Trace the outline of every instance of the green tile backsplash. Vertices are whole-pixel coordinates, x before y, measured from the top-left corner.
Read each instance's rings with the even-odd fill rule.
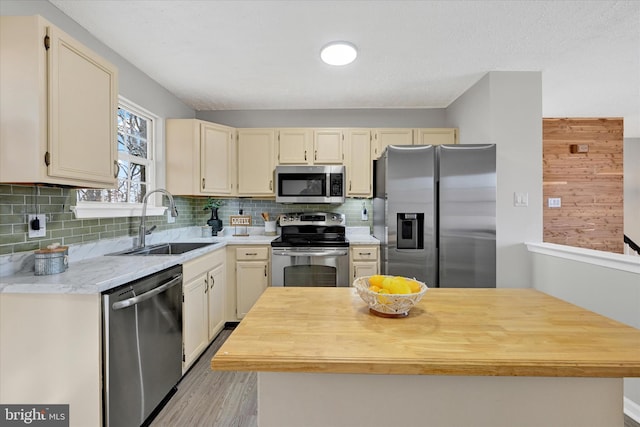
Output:
[[[31,186],[0,184],[0,255],[37,250],[55,242],[68,245],[126,236],[136,236],[140,217],[85,219],[76,219],[69,208],[77,203],[75,189],[44,186]],[[345,213],[348,227],[365,226],[371,228],[372,222],[371,199],[348,199],[343,205],[333,205],[279,204],[269,200],[243,199],[226,199],[224,204],[219,210],[219,218],[223,220],[224,227],[229,226],[229,215],[237,215],[241,208],[246,215],[252,215],[253,226],[263,226],[262,212],[267,212],[274,218],[281,213],[323,211]],[[191,226],[205,225],[211,214],[203,209],[207,199],[198,197],[174,197],[179,213],[175,223],[169,224],[165,216],[151,216],[146,219],[149,227],[156,225],[158,231]],[[27,218],[29,214],[47,214],[46,236],[41,238],[28,238]],[[364,204],[369,214],[368,221],[361,221],[361,211]]]

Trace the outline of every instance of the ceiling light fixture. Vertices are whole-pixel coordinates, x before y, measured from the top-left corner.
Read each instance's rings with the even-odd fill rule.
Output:
[[[357,49],[352,43],[341,41],[336,41],[328,44],[322,48],[320,55],[322,60],[326,63],[330,65],[340,66],[349,64],[355,60],[357,56]]]

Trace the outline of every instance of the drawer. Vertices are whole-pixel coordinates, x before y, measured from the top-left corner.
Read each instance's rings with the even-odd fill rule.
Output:
[[[242,248],[236,248],[236,260],[267,260],[269,257],[269,247],[246,247]]]
[[[363,246],[363,247],[354,246],[351,253],[353,261],[374,261],[378,259],[378,253],[377,255],[378,247],[368,247]]]

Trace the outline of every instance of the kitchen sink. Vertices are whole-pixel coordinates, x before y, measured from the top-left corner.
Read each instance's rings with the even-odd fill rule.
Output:
[[[179,242],[177,243],[165,243],[150,245],[140,248],[129,249],[124,251],[108,254],[109,255],[176,255],[185,253],[197,249],[215,244],[217,242]]]

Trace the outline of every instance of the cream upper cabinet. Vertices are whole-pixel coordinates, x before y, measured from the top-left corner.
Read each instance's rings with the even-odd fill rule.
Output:
[[[230,127],[194,119],[167,119],[166,124],[166,176],[167,188],[172,194],[185,195],[231,196],[235,194],[236,187],[235,180],[235,129]]]
[[[456,128],[419,128],[414,130],[414,145],[430,145],[453,144],[458,144],[458,133]]]
[[[16,17],[3,15],[0,19],[0,127],[0,182],[45,183],[100,188],[112,188],[116,186],[117,164],[117,137],[118,75],[117,68],[62,31],[39,16]]]
[[[314,143],[313,164],[343,164],[344,159],[343,154],[343,146],[344,134],[342,129],[315,129],[313,133],[314,137]]]
[[[383,129],[373,129],[372,158],[374,160],[379,158],[384,150],[389,145],[413,145],[413,129],[405,128],[387,128]]]
[[[297,165],[312,164],[313,157],[312,153],[313,145],[312,139],[314,134],[311,129],[278,129],[278,164],[283,165],[292,164]]]
[[[371,148],[371,131],[368,129],[349,129],[345,131],[345,161],[347,197],[372,197],[372,171]]]
[[[276,135],[276,129],[238,129],[237,147],[238,163],[238,196],[274,196],[274,172],[276,161],[275,149]]]

